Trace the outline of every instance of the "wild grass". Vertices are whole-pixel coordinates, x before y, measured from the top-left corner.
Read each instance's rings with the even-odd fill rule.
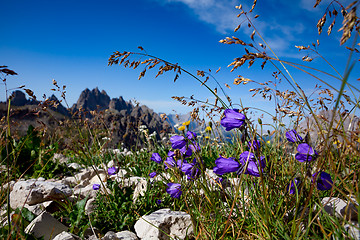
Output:
[[[106,150],[106,138],[111,134],[101,119],[101,114],[91,113],[99,119],[94,125],[79,113],[74,121],[60,125],[51,138],[47,138],[44,130],[29,128],[27,135],[20,138],[12,135],[10,119],[11,100],[8,100],[8,116],[3,121],[3,129],[1,141],[1,165],[5,166],[1,176],[1,201],[7,220],[13,224],[1,226],[1,237],[5,239],[32,239],[24,232],[24,228],[34,217],[24,208],[15,210],[15,215],[10,216],[12,210],[9,205],[10,181],[22,178],[60,178],[65,174],[73,174],[66,165],[51,161],[54,154],[60,150],[74,161],[84,166],[90,166],[97,171],[99,166],[114,161],[117,168],[125,169],[129,176],[144,177],[148,182],[147,192],[134,203],[132,197],[134,189],[117,183],[107,177],[106,185],[109,190],[103,194],[99,191],[95,200],[97,207],[94,213],[87,216],[84,212],[85,200],[63,201],[59,211],[54,214],[58,219],[64,219],[71,232],[83,237],[86,229],[96,227],[102,235],[109,231],[133,230],[134,223],[141,216],[165,207],[190,213],[195,232],[191,239],[351,239],[345,225],[354,225],[360,218],[351,220],[349,215],[337,217],[324,210],[324,197],[337,197],[353,204],[360,202],[359,184],[360,154],[360,122],[356,120],[356,114],[360,107],[359,89],[348,82],[350,74],[355,67],[360,22],[356,14],[357,3],[344,7],[337,1],[332,1],[329,6],[335,9],[331,14],[327,11],[317,24],[320,34],[327,19],[338,16],[338,11],[343,13],[341,44],[353,39],[352,47],[343,51],[349,55],[348,62],[343,74],[321,56],[317,49],[318,43],[308,46],[296,46],[299,50],[308,52],[301,61],[312,62],[309,52],[321,58],[335,71],[334,75],[301,63],[293,63],[281,60],[272,50],[252,23],[252,12],[256,5],[256,0],[249,12],[238,6],[239,14],[253,31],[248,42],[230,36],[219,42],[226,44],[238,44],[245,48],[246,54],[234,60],[230,65],[233,71],[247,63],[250,68],[256,60],[262,60],[261,69],[267,64],[274,67],[274,81],[260,82],[239,76],[234,79],[234,85],[258,84],[250,90],[255,96],[276,102],[275,114],[271,115],[273,122],[267,124],[261,119],[250,119],[250,109],[243,105],[238,111],[224,89],[220,88],[222,94],[206,85],[213,77],[202,71],[193,74],[179,66],[147,53],[140,47],[141,52],[115,52],[109,59],[109,65],[120,65],[133,68],[143,66],[139,79],[145,76],[145,72],[158,67],[157,76],[170,71],[175,73],[174,81],[180,81],[180,74],[188,74],[210,91],[217,98],[214,103],[183,97],[173,97],[179,101],[194,108],[191,121],[197,121],[199,111],[205,111],[210,121],[204,127],[203,137],[195,136],[186,122],[166,144],[151,139],[145,129],[138,134],[147,143],[146,148],[134,148],[130,155],[118,155]],[[314,86],[316,94],[307,96],[291,72],[290,67],[298,69],[312,77],[327,87]],[[342,82],[339,89],[318,77],[319,72]],[[280,78],[293,88],[280,92],[274,83],[280,84]],[[17,73],[2,66],[3,81],[6,85],[6,78]],[[291,142],[285,139],[292,129],[297,130],[301,139],[294,134]],[[54,81],[55,91],[59,91],[65,101],[65,88],[60,88]],[[71,148],[58,148],[57,142],[67,142]],[[154,172],[161,181],[150,180],[149,174]],[[222,129],[228,128],[230,135],[224,136]],[[335,22],[328,27],[329,35]],[[253,146],[253,141],[258,141],[257,147]],[[346,88],[352,95],[345,95]],[[26,90],[31,97],[33,92]],[[154,153],[161,158],[156,160]]]

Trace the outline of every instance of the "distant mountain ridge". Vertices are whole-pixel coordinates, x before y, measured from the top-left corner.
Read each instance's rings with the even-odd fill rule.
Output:
[[[78,100],[70,109],[66,109],[53,94],[48,100],[56,103],[57,107],[49,106],[50,109],[62,115],[61,119],[68,118],[74,113],[80,109],[87,114],[82,116],[91,119],[89,120],[95,121],[90,113],[92,111],[97,110],[98,114],[102,114],[104,123],[111,133],[111,142],[108,147],[115,147],[122,142],[125,146],[129,147],[137,143],[139,139],[139,134],[138,127],[142,125],[147,126],[149,133],[157,132],[157,138],[161,139],[165,134],[173,132],[173,128],[170,123],[161,119],[159,115],[145,105],[134,105],[130,102],[125,101],[122,97],[111,99],[104,90],[100,91],[97,87],[91,90],[87,88],[81,92]],[[14,106],[12,116],[16,116],[17,120],[22,121],[23,117],[23,112],[28,116],[33,115],[32,111],[41,103],[39,101],[26,99],[25,94],[21,91],[17,90],[12,95],[11,104]],[[26,122],[35,126],[38,125],[36,117],[26,118],[30,121]],[[6,116],[6,108],[0,108],[0,117]],[[45,111],[41,115],[47,119],[43,122],[52,122],[48,120],[50,117]],[[25,112],[19,110],[19,106],[23,108],[28,106]],[[42,111],[40,106],[40,110],[35,111]],[[15,114],[16,110],[18,114]]]

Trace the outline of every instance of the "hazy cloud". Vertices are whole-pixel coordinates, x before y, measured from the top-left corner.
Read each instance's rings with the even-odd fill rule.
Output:
[[[305,33],[306,27],[303,23],[297,21],[297,20],[291,13],[300,13],[304,9],[312,11],[316,0],[301,0],[294,5],[286,1],[279,5],[279,6],[291,8],[291,11],[276,7],[272,4],[268,5],[256,6],[254,14],[260,14],[260,18],[252,20],[258,30],[274,51],[276,51],[279,56],[298,57],[298,53],[293,52],[292,49],[294,45],[293,42],[298,39]],[[252,2],[239,1],[235,0],[157,0],[163,4],[180,3],[184,4],[191,9],[198,18],[200,20],[209,24],[213,25],[218,32],[224,34],[234,34],[233,30],[245,19],[236,17],[239,13],[239,10],[235,9],[236,5],[242,4],[245,10],[249,10],[251,6]],[[249,28],[243,23],[242,26],[238,32],[250,36],[253,29]],[[329,0],[323,0],[325,4]],[[289,19],[289,21],[284,21],[284,19]]]
[[[233,0],[224,0],[220,1],[212,0],[158,0],[164,3],[182,3],[186,5],[194,11],[194,13],[200,20],[215,26],[216,30],[221,33],[224,34],[232,32],[239,22],[238,18],[236,16],[239,12],[235,8],[236,5],[238,5],[238,2]]]

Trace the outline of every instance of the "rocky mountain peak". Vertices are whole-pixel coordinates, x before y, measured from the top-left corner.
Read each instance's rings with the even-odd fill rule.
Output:
[[[72,108],[74,109],[78,109],[83,108],[90,111],[98,109],[100,110],[104,110],[108,108],[110,102],[110,98],[104,90],[100,92],[98,88],[97,87],[94,89],[90,91],[87,87],[81,94],[77,102]]]
[[[12,95],[11,104],[17,106],[22,106],[26,104],[27,104],[28,100],[26,98],[25,93],[19,90],[17,90],[12,93]]]

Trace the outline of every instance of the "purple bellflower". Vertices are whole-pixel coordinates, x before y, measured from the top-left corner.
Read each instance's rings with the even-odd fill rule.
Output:
[[[169,168],[169,167],[171,168],[176,166],[176,163],[173,157],[169,157],[164,161],[165,169],[165,170]]]
[[[187,157],[190,157],[192,154],[192,150],[191,148],[187,148],[186,145],[180,149],[180,152],[183,156],[184,154],[185,159]]]
[[[176,162],[176,166],[179,168],[181,168],[183,164],[188,163],[185,158],[184,160],[182,159],[178,159]]]
[[[196,159],[194,159],[193,163],[182,163],[184,164],[180,167],[179,167],[181,171],[185,173],[186,176],[187,174],[188,180],[193,179],[197,177],[199,173],[199,171],[198,167],[196,163]]]
[[[299,178],[295,178],[295,179],[291,181],[291,182],[288,186],[288,190],[289,194],[293,194],[296,193],[296,189],[298,189],[300,184],[300,180]]]
[[[184,137],[183,136],[175,135],[170,138],[170,141],[172,145],[173,150],[174,149],[179,149],[183,148],[186,144],[186,141]]]
[[[225,117],[221,119],[221,124],[224,128],[225,126],[226,131],[229,131],[235,128],[240,128],[245,122],[245,118],[246,118],[244,114],[241,113],[240,114],[238,109],[226,109],[224,112]]]
[[[109,168],[107,172],[108,172],[108,175],[115,175],[117,173],[117,169],[114,167],[110,167],[112,168]]]
[[[260,149],[261,145],[260,141],[258,140],[253,140],[252,142],[248,142],[248,146],[249,150],[251,149],[255,150],[255,151]]]
[[[155,161],[157,163],[161,163],[162,161],[162,160],[159,154],[157,153],[153,153],[150,159],[153,161]]]
[[[179,199],[182,193],[181,188],[181,184],[175,183],[169,183],[167,184],[168,188],[166,190],[167,194],[168,192],[172,198],[177,198]]]
[[[157,173],[155,172],[151,172],[149,175],[150,178],[154,178],[155,177]]]
[[[196,140],[197,135],[195,135],[197,134],[191,131],[188,131],[186,134],[187,138],[190,140]]]
[[[215,162],[216,166],[213,169],[214,173],[219,174],[217,175],[222,175],[226,173],[235,172],[240,168],[240,163],[235,160],[235,159],[231,157],[229,158],[225,158],[221,156],[215,160]]]
[[[99,190],[100,188],[100,184],[93,184],[93,187],[92,185],[93,190]]]
[[[333,182],[331,178],[330,174],[329,174],[325,172],[320,171],[312,175],[312,182],[316,181],[317,187],[318,190],[322,191],[329,190],[332,188]]]
[[[189,145],[189,149],[193,150],[191,151],[194,152],[199,152],[201,149],[199,145],[200,144],[194,143]]]
[[[315,160],[318,155],[318,154],[311,146],[306,143],[302,143],[298,145],[297,149],[298,153],[295,156],[296,159],[300,162],[312,161]]]
[[[219,177],[216,179],[215,178],[215,182],[220,185],[221,185],[224,180],[223,178]]]
[[[249,174],[253,176],[258,177],[260,176],[259,169],[259,164],[260,162],[260,166],[261,172],[266,165],[265,157],[263,156],[261,156],[259,161],[256,159],[255,154],[248,151],[246,151],[241,154],[240,155],[240,163],[242,164],[242,168],[246,168],[245,167],[247,163],[247,169],[239,169],[241,170],[245,173],[243,174]]]
[[[285,133],[287,134],[285,134],[288,141],[291,142],[295,143],[296,142],[302,142],[303,140],[303,138],[295,131],[297,130],[292,129],[294,130],[291,130],[287,132]]]
[[[175,152],[170,150],[169,151],[167,155],[169,157],[175,157]]]

